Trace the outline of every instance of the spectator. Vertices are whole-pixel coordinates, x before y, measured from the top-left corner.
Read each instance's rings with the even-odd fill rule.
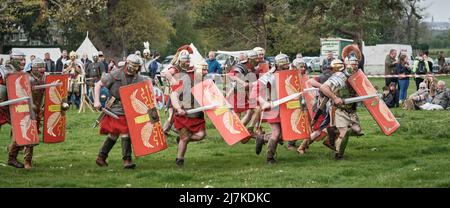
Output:
[[[208,73],[211,74],[222,74],[222,68],[220,63],[215,59],[215,55],[214,51],[210,51],[208,55],[209,59],[206,61],[208,65]]]
[[[30,62],[25,66],[24,71],[27,72],[31,70],[31,66],[34,59],[36,58],[35,55],[31,55],[30,58]]]
[[[88,57],[87,53],[85,52],[84,51],[82,55],[81,62],[82,62],[85,69],[87,69],[89,64],[93,62],[89,60]]]
[[[397,50],[393,49],[391,49],[389,53],[386,57],[385,62],[385,75],[397,75],[396,64],[397,66],[398,62],[396,59],[397,54]],[[397,86],[398,82],[398,78],[392,78],[386,77],[385,80],[385,85],[387,86],[392,82],[396,83]]]
[[[429,57],[429,53],[428,51],[424,51],[423,54],[423,56],[424,60],[428,62],[429,68],[431,70],[428,70],[428,73],[432,73],[433,65],[433,60]]]
[[[158,71],[159,62],[158,61],[160,57],[160,56],[159,52],[155,51],[153,54],[153,59],[150,64],[149,67],[150,75],[151,79],[153,79],[154,80]]]
[[[322,71],[323,73],[328,72],[332,61],[335,59],[334,56],[334,55],[332,51],[328,51],[327,56],[327,58],[323,60],[322,65]]]
[[[405,77],[405,75],[407,75],[411,74],[411,70],[407,59],[407,55],[403,54],[400,57],[400,62],[401,63],[397,64],[397,69],[399,76],[398,80],[399,90],[399,95],[400,105],[402,106],[407,97],[407,92],[409,85],[409,77]]]
[[[62,53],[61,57],[57,60],[56,64],[56,68],[55,72],[62,72],[63,70],[64,63],[68,60],[67,57],[67,50],[63,50]]]
[[[0,65],[4,65],[3,61],[4,63],[4,59],[2,58],[0,58]]]
[[[98,52],[99,62],[103,63],[105,71],[106,72],[104,73],[108,73],[110,72],[105,70],[108,70],[109,69],[109,65],[106,61],[106,59],[102,51],[100,51]]]
[[[420,110],[420,106],[424,105],[428,101],[429,97],[428,90],[425,83],[424,84],[423,82],[419,84],[419,90],[411,95],[410,96],[408,100],[406,101],[405,102],[404,108],[408,110]]]
[[[50,55],[47,51],[44,55],[45,69],[45,71],[51,73],[55,72],[55,63],[50,57]]]
[[[115,70],[117,69],[117,65],[115,60],[114,59],[110,59],[108,67],[108,70],[106,70],[110,72]]]
[[[430,70],[429,64],[424,58],[424,54],[422,51],[417,59],[416,57],[412,71],[412,73],[414,73],[417,75],[423,75],[427,74]],[[419,86],[424,80],[424,78],[422,77],[416,77],[415,80],[416,86],[416,90],[419,90]]]
[[[301,60],[299,59],[303,59],[302,53],[297,53],[296,55],[296,59]]]
[[[445,60],[445,56],[443,51],[440,51],[438,59],[438,64],[442,70],[444,68],[446,64]]]
[[[441,80],[438,83],[438,89],[436,90],[436,94],[432,99],[431,103],[427,103],[421,106],[422,109],[427,110],[442,110],[447,109],[450,105],[450,91],[449,89],[445,87],[445,82]]]
[[[383,89],[383,93],[382,98],[385,103],[389,108],[393,108],[397,106],[398,104],[398,102],[395,102],[395,94],[396,96],[395,90],[395,86],[393,92],[390,87],[386,86],[384,86]]]

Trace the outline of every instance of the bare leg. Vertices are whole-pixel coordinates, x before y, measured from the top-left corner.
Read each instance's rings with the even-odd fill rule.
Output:
[[[280,123],[273,123],[272,122],[271,127],[272,132],[268,143],[267,157],[267,161],[269,164],[273,164],[277,162],[276,161],[274,158],[276,153],[276,150],[278,143],[279,138],[281,134],[281,130]]]
[[[339,135],[335,143],[336,149],[336,153],[335,158],[338,159],[342,159],[344,153],[348,138],[348,134],[347,133],[349,129],[346,127],[340,127],[339,129],[338,127]]]

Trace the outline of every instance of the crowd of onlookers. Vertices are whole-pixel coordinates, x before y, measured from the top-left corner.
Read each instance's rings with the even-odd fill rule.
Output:
[[[428,52],[426,51],[420,52],[418,56],[412,61],[407,56],[406,50],[402,50],[398,55],[397,50],[391,49],[385,60],[385,75],[394,75],[394,77],[385,77],[385,85],[383,88],[383,99],[389,108],[400,107],[411,110],[440,110],[450,108],[450,90],[446,86],[443,80],[438,81],[432,72],[433,63],[428,56]],[[417,91],[408,97],[408,91],[410,83],[410,79],[414,79],[416,90]],[[438,64],[443,65],[439,68],[446,68],[445,59],[441,51]]]

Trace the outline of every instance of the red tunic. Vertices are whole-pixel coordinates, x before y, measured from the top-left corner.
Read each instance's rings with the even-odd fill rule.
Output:
[[[119,119],[115,119],[109,116],[110,115],[105,115],[105,116],[100,122],[100,134],[106,135],[107,134],[111,134],[115,135],[122,134],[128,134],[129,132],[125,116],[119,116],[118,115]]]
[[[201,131],[205,129],[205,119],[203,118],[189,118],[185,116],[179,116],[175,114],[173,120],[173,122],[175,129],[180,130],[184,128],[186,128],[191,132],[195,133]]]

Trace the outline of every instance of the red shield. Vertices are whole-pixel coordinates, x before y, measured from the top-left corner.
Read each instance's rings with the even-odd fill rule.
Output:
[[[295,99],[280,105],[280,115],[282,134],[283,141],[287,141],[303,139],[308,139],[311,133],[310,120],[307,109],[302,109],[299,99]],[[288,70],[286,71],[282,71],[275,73],[278,82],[277,87],[278,93],[278,97],[281,98],[300,92],[305,88],[305,84],[308,79],[308,75],[301,75],[299,71],[293,70]]]
[[[396,119],[392,113],[383,101],[379,97],[375,97],[364,101],[365,106],[376,121],[385,135],[389,135],[396,131],[400,126],[399,122]],[[356,73],[349,77],[348,81],[353,88],[357,93],[360,96],[376,94],[377,92],[376,90],[366,76],[360,69]]]
[[[192,89],[192,93],[197,101],[201,106],[205,106],[210,105],[217,103],[221,107],[214,109],[204,111],[208,116],[222,137],[228,145],[232,145],[244,139],[249,137],[250,135],[245,127],[241,122],[239,118],[228,106],[231,106],[224,97],[222,93],[213,82],[210,78],[204,81],[195,85]]]
[[[12,132],[16,142],[19,146],[37,144],[39,143],[39,139],[36,120],[32,114],[34,113],[30,107],[32,104],[32,100],[30,80],[29,74],[27,73],[17,72],[19,73],[14,73],[8,74],[6,81],[8,97],[9,100],[15,99],[23,97],[30,97],[30,100],[17,103],[13,104],[9,106],[11,119]]]
[[[303,94],[306,104],[306,105],[311,121],[315,114],[313,108],[317,95],[318,97],[319,92],[317,91],[311,91]],[[327,135],[328,134],[324,131],[322,131],[320,136],[318,137],[318,141],[319,140]],[[305,88],[313,88],[313,87],[309,82],[305,82]]]
[[[62,111],[62,104],[67,102],[67,97],[68,81],[69,75],[64,75],[56,74],[54,75],[47,75],[45,80],[45,84],[56,84],[60,83],[63,85],[59,86],[50,87],[45,90],[44,118],[43,137],[43,143],[56,143],[65,141],[66,123],[66,116],[64,111]]]
[[[136,157],[143,156],[161,151],[167,148],[167,144],[166,140],[155,104],[155,98],[153,94],[153,87],[150,80],[146,80],[135,84],[121,87],[119,91],[125,114],[134,152]]]

